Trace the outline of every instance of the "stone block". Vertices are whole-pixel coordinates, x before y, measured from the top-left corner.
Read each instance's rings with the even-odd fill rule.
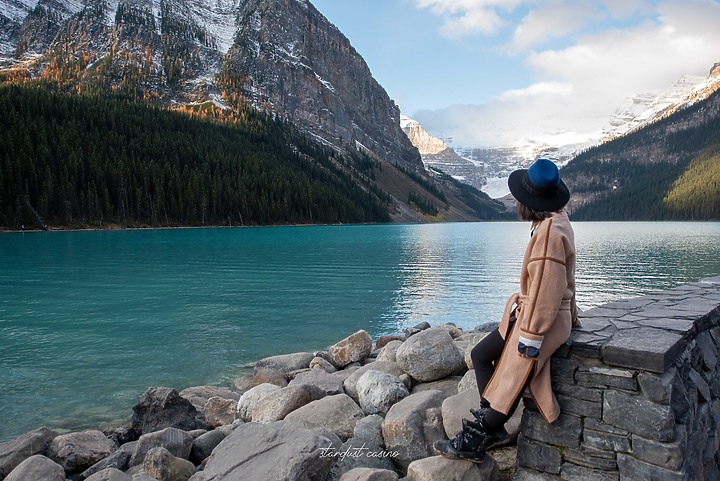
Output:
[[[715,344],[709,331],[704,331],[697,336],[697,343],[702,352],[702,357],[706,368],[711,371],[715,370],[718,364],[718,348]]]
[[[648,399],[657,404],[661,404],[665,405],[670,403],[672,391],[673,380],[676,373],[676,368],[672,368],[661,375],[644,372],[639,372],[637,379],[641,391]]]
[[[554,445],[576,448],[580,446],[580,442],[582,431],[582,424],[580,418],[563,412],[558,419],[552,424],[548,424],[542,417],[539,412],[528,409],[527,405],[523,415],[521,427],[522,435],[530,439]]]
[[[592,367],[587,370],[580,368],[575,374],[576,380],[590,386],[596,386],[600,387],[605,386],[612,388],[634,391],[638,389],[637,381],[635,377],[635,372],[621,369],[616,369],[601,367]]]
[[[583,433],[583,445],[594,449],[618,452],[631,452],[631,442],[629,436],[591,430],[586,428]]]
[[[677,429],[678,435],[674,441],[670,443],[664,443],[634,435],[632,437],[632,446],[633,456],[638,459],[652,464],[676,471],[680,470],[684,460],[684,456],[687,445],[687,437],[684,429]]]
[[[559,383],[553,383],[553,389],[556,394],[563,394],[578,399],[602,403],[603,395],[603,391],[602,389]]]
[[[697,481],[694,477],[690,477],[687,473],[673,471],[640,461],[631,456],[624,454],[618,454],[619,480],[624,481],[653,480],[651,481]]]
[[[662,373],[671,366],[674,361],[685,348],[687,342],[683,334],[660,329],[645,327],[618,332],[602,347],[602,358],[605,363],[610,365],[645,370],[658,373]]]
[[[614,453],[583,448],[582,450],[571,449],[567,449],[562,452],[563,460],[564,461],[562,471],[569,462],[577,466],[583,466],[590,470],[613,471],[617,472],[617,465]]]
[[[608,390],[604,395],[603,416],[603,422],[628,430],[633,433],[647,438],[665,442],[672,441],[675,437],[675,422],[671,407],[656,404],[641,395],[633,395],[618,391]]]
[[[562,358],[562,359],[553,357],[551,360],[551,377],[554,382],[558,382],[570,384],[574,383],[574,374],[578,367],[578,363],[571,359]]]
[[[595,419],[601,419],[602,415],[602,403],[578,399],[560,394],[556,395],[562,412],[578,416],[594,418]]]
[[[482,463],[476,464],[469,461],[448,459],[440,456],[433,456],[415,461],[409,465],[406,480],[411,481],[493,481],[498,479],[498,466],[494,459],[490,456],[486,456]]]
[[[562,481],[618,481],[619,476],[617,472],[613,472],[593,469],[588,469],[584,467],[565,462],[562,467],[561,475]]]
[[[562,461],[562,457],[558,448],[541,443],[533,441],[521,435],[518,439],[518,448],[517,453],[518,465],[523,467],[554,474],[559,474]]]

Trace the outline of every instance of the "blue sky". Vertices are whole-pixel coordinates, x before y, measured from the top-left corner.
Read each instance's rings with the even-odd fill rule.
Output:
[[[400,0],[310,0],[314,5],[349,38],[350,42],[364,58],[374,76],[401,108],[402,113],[414,118],[435,135],[454,138],[456,145],[504,145],[520,138],[537,138],[549,133],[573,132],[585,135],[603,129],[610,114],[629,97],[641,93],[663,91],[684,75],[706,76],[713,64],[720,61],[720,1],[711,0]]]

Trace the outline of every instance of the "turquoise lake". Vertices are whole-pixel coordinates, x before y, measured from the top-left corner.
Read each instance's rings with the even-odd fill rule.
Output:
[[[499,319],[507,296],[516,290],[523,251],[529,236],[529,224],[510,222],[418,225],[380,225],[6,233],[0,235],[0,442],[42,425],[71,430],[102,427],[129,419],[138,397],[150,386],[185,387],[208,384],[229,385],[261,357],[290,352],[320,350],[362,328],[374,336],[399,332],[424,320],[436,325],[452,322],[466,329]],[[720,274],[720,223],[574,223],[578,256],[577,274],[578,304],[585,309],[620,298],[632,297]]]

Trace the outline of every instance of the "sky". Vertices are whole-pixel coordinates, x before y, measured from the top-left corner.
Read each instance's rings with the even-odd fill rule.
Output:
[[[685,75],[706,77],[714,64],[720,61],[720,1],[706,0],[311,0],[318,10],[340,29],[367,63],[374,77],[399,106],[402,114],[419,121],[426,130],[458,147],[501,146],[549,135],[570,140],[598,133],[606,126],[610,115],[628,98],[638,94],[662,92]]]

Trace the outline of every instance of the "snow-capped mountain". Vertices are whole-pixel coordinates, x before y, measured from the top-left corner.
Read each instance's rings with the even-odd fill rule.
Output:
[[[495,199],[508,195],[507,179],[511,171],[521,168],[526,168],[537,158],[542,156],[552,160],[562,167],[580,152],[593,146],[622,136],[668,116],[677,111],[707,98],[720,88],[720,64],[715,64],[711,69],[708,77],[684,76],[663,92],[659,94],[640,94],[628,99],[610,115],[608,126],[595,136],[589,137],[579,137],[571,132],[567,132],[561,135],[551,135],[541,140],[533,139],[525,139],[513,145],[491,148],[477,147],[467,148],[455,146],[450,147],[462,157],[484,166],[485,184],[481,189]],[[441,159],[437,167],[443,170]]]
[[[318,11],[309,0],[0,0],[0,77],[42,79],[68,92],[109,93],[166,106],[195,106],[207,103],[240,111],[249,104],[291,122],[327,145],[339,150],[361,148],[375,156],[414,171],[423,170],[420,156],[400,128],[398,107],[373,77],[367,65],[345,36]]]
[[[415,147],[419,150],[421,157],[426,169],[433,168],[440,170],[456,179],[480,189],[486,184],[483,163],[474,161],[459,155],[443,141],[430,135],[418,122],[406,116],[401,115],[400,120],[401,127]]]

